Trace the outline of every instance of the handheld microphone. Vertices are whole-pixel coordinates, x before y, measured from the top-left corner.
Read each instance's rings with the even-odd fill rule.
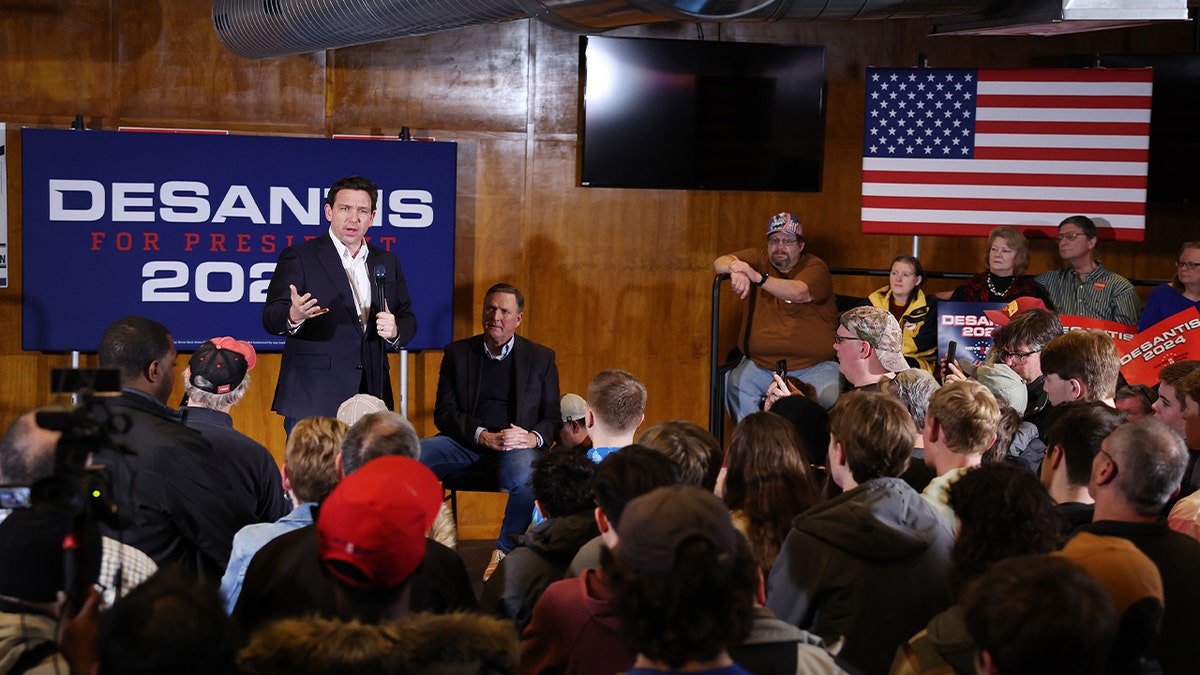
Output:
[[[386,300],[384,296],[384,286],[386,274],[386,268],[382,265],[377,265],[374,269],[374,277],[379,294],[380,301],[380,305],[386,312]]]

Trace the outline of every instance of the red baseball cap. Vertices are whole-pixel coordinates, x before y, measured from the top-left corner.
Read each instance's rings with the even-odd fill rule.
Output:
[[[1032,309],[1047,309],[1045,303],[1041,300],[1037,298],[1029,296],[1023,296],[1015,299],[999,310],[985,310],[985,314],[988,319],[994,323],[1002,326],[1007,325],[1012,317],[1022,312]]]
[[[416,460],[400,456],[384,456],[369,461],[352,474],[343,478],[320,506],[317,524],[320,557],[327,570],[344,583],[361,589],[384,589],[397,587],[409,578],[424,560],[426,533],[439,511],[443,497],[442,486],[432,471]]]

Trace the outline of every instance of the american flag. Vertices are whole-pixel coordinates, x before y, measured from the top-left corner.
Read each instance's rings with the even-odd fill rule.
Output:
[[[1152,69],[1038,69],[1008,70],[868,68],[864,141],[862,226],[864,233],[950,235],[985,235],[995,226],[1010,225],[1026,233],[1039,229],[1053,237],[1060,220],[1080,213],[1096,220],[1103,238],[1140,242],[1144,236],[1152,77]]]

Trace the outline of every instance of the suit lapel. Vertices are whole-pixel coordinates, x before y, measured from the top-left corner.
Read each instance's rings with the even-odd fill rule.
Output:
[[[522,399],[525,393],[525,388],[526,374],[529,368],[529,363],[526,350],[522,349],[521,340],[523,339],[519,336],[515,336],[512,349],[508,358],[513,358],[513,374],[515,381],[515,399],[514,414],[519,416],[519,411],[523,410],[522,403]],[[516,418],[512,422],[517,423]]]
[[[331,285],[338,290],[341,307],[340,310],[333,307],[331,302],[324,305],[332,311],[345,311],[349,314],[352,325],[357,325],[361,334],[366,328],[361,324],[359,311],[354,302],[354,294],[346,271],[342,264],[337,248],[330,239],[328,232],[318,240],[317,251],[318,257],[329,278]]]

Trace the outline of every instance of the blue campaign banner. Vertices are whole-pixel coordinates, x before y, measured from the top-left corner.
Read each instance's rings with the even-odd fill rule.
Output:
[[[418,333],[407,349],[440,349],[452,339],[456,173],[456,143],[22,129],[23,235],[23,350],[94,352],[105,327],[117,318],[135,313],[166,324],[180,350],[190,350],[213,336],[232,335],[268,352],[282,350],[283,338],[265,333],[260,320],[267,287],[280,252],[290,244],[327,234],[323,205],[328,186],[345,175],[364,175],[381,187],[376,219],[366,239],[398,255],[418,320]]]
[[[969,363],[982,363],[992,344],[992,330],[997,326],[985,316],[985,310],[998,310],[1004,307],[1007,303],[947,302],[938,303],[938,336],[939,354],[941,358],[945,357],[950,341],[957,342],[956,360],[965,360]]]

